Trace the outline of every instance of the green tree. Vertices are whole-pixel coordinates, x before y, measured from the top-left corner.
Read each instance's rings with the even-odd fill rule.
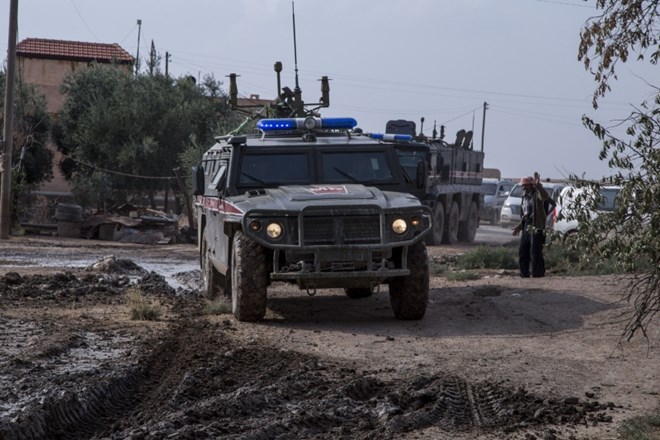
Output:
[[[204,89],[185,78],[171,79],[159,74],[133,76],[116,68],[102,65],[92,65],[68,76],[61,87],[66,98],[59,117],[57,141],[58,147],[69,157],[62,165],[63,172],[73,183],[75,193],[85,201],[99,206],[107,200],[114,203],[129,200],[133,197],[152,196],[155,191],[165,189],[174,183],[173,169],[179,166],[179,155],[194,138],[202,145],[211,145],[217,124],[213,102],[204,93]]]
[[[52,179],[52,169],[53,153],[46,147],[50,135],[51,119],[48,113],[44,96],[38,92],[32,85],[18,82],[15,93],[14,108],[14,116],[12,160],[12,164],[17,173],[17,178],[29,188]],[[3,69],[0,73],[0,102],[4,102],[6,78],[6,73]],[[4,126],[4,105],[0,110],[0,126]]]
[[[619,136],[610,129],[585,116],[583,122],[603,143],[600,155],[600,160],[606,160],[613,171],[612,182],[622,187],[617,208],[614,212],[591,219],[586,209],[576,212],[581,225],[576,245],[592,249],[582,255],[602,261],[615,259],[624,269],[634,273],[624,295],[624,299],[631,308],[624,334],[629,340],[638,332],[645,334],[660,310],[660,185],[660,150],[657,145],[660,135],[660,89],[654,85],[655,96],[632,110],[620,125],[626,126],[625,136]],[[594,109],[598,107],[598,101],[610,91],[612,82],[617,79],[616,66],[631,59],[656,65],[660,54],[659,36],[660,24],[658,20],[660,0],[595,0],[601,14],[588,20],[581,32],[578,58],[593,76],[596,84],[593,100]],[[584,192],[583,202],[593,209],[598,202],[598,183],[579,182],[583,186],[591,186],[594,190]]]

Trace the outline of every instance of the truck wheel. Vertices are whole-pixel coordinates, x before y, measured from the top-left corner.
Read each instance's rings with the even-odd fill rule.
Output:
[[[430,245],[441,245],[443,236],[445,224],[445,209],[443,203],[438,201],[434,208],[433,213],[433,224],[431,234],[428,235],[427,242]]]
[[[219,294],[224,293],[224,289],[225,277],[218,272],[213,265],[210,259],[210,253],[206,239],[205,231],[202,236],[200,255],[200,261],[203,279],[204,282],[205,296],[212,299],[217,297]]]
[[[267,285],[265,273],[266,265],[264,249],[257,243],[246,237],[241,231],[237,231],[233,237],[231,271],[232,313],[240,321],[258,321],[264,318],[266,308]]]
[[[458,202],[454,201],[451,206],[445,227],[444,239],[443,242],[449,244],[455,244],[458,240],[460,213]]]
[[[370,297],[372,294],[372,289],[368,288],[345,288],[344,291],[347,296],[352,299],[357,299]]]
[[[467,243],[471,243],[474,241],[476,234],[479,220],[479,216],[477,204],[473,201],[470,205],[466,222],[460,224],[459,233],[459,240]]]
[[[412,245],[408,250],[408,256],[407,261],[411,274],[405,277],[399,277],[389,283],[389,287],[390,301],[392,309],[396,318],[403,320],[418,320],[423,318],[425,314],[428,302],[429,292],[429,272],[426,246],[421,241]]]

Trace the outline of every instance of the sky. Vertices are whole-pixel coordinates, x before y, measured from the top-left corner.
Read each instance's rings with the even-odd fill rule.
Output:
[[[294,0],[298,79],[305,102],[317,102],[321,95],[319,78],[330,77],[330,107],[322,110],[322,116],[351,116],[365,132],[384,132],[387,120],[406,119],[415,121],[418,129],[430,136],[434,126],[445,125],[446,140],[452,142],[458,129],[474,129],[474,149],[485,149],[484,167],[500,169],[502,176],[516,178],[538,171],[542,178],[565,179],[570,173],[596,179],[613,173],[598,157],[602,143],[580,123],[585,114],[606,126],[617,127],[630,111],[652,95],[655,69],[645,64],[626,63],[619,66],[619,80],[611,85],[613,90],[594,111],[591,102],[596,83],[577,58],[579,33],[588,18],[598,15],[593,0]],[[237,73],[239,95],[274,99],[278,88],[273,68],[275,61],[283,62],[282,85],[295,88],[295,69],[292,0],[112,0],[19,0],[18,39],[42,38],[118,44],[135,57],[138,51],[141,59],[149,53],[152,40],[160,55],[170,54],[169,75],[215,76],[227,90],[229,73]],[[0,0],[0,51],[6,60],[10,0]],[[488,104],[484,119],[484,101]]]

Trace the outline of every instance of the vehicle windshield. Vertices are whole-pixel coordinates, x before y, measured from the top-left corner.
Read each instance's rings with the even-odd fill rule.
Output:
[[[385,152],[381,151],[371,151],[353,152],[345,151],[343,152],[325,152],[321,154],[321,179],[322,183],[359,183],[363,184],[386,183],[390,183],[394,181],[393,174]]]
[[[402,166],[408,180],[411,182],[416,178],[417,172],[417,167],[419,162],[423,162],[427,159],[425,158],[426,152],[424,151],[401,151],[397,151],[397,152],[401,166]]]
[[[522,186],[517,184],[518,185],[514,186],[510,193],[510,196],[513,197],[522,197],[523,193],[523,190]]]
[[[483,183],[482,186],[485,193],[485,195],[495,195],[497,191],[497,184],[495,183]]]
[[[240,165],[238,181],[239,185],[245,187],[268,187],[291,184],[298,184],[302,185],[309,184],[311,181],[307,155],[303,153],[284,153],[272,154],[258,153],[256,154],[248,154],[243,157]]]
[[[619,188],[600,188],[600,194],[601,196],[598,202],[598,210],[605,211],[614,211],[616,207],[616,199],[618,194],[620,190]]]

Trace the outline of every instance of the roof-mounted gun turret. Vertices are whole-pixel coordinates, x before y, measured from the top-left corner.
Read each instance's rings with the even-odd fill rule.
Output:
[[[278,60],[274,66],[277,78],[277,98],[274,103],[274,114],[271,112],[264,116],[260,110],[255,116],[266,117],[287,118],[303,118],[307,116],[320,116],[316,110],[330,106],[330,99],[329,94],[330,90],[329,83],[329,79],[326,75],[321,77],[321,96],[318,103],[306,104],[302,99],[302,91],[299,85],[295,20],[295,12],[293,2],[292,5],[292,19],[293,25],[295,86],[293,91],[288,87],[282,87],[281,80],[282,63]],[[238,105],[238,90],[236,81],[237,75],[233,73],[229,75],[230,81],[230,105],[233,110],[254,114],[253,112],[247,112],[244,110],[258,108],[263,109],[264,105]]]
[[[300,89],[296,87],[297,91],[292,91],[288,86],[281,87],[281,79],[282,63],[278,61],[274,66],[277,78],[278,95],[271,108],[274,112],[263,111],[265,105],[261,104],[238,104],[238,98],[237,75],[235,72],[228,75],[230,81],[229,94],[229,104],[233,110],[252,115],[254,115],[257,108],[257,117],[262,117],[271,116],[279,118],[293,118],[311,116],[318,116],[317,109],[322,108],[329,107],[330,103],[330,95],[329,78],[323,75],[320,80],[321,84],[321,96],[318,102],[307,104],[302,100],[302,95]]]

